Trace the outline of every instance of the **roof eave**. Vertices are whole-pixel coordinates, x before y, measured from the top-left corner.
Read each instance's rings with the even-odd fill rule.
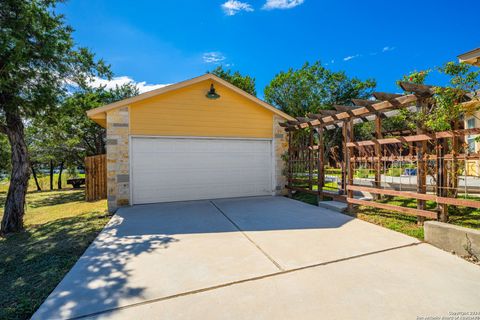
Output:
[[[472,64],[470,65],[480,66],[480,48],[477,48],[475,49],[465,53],[458,56],[459,61],[465,63]]]

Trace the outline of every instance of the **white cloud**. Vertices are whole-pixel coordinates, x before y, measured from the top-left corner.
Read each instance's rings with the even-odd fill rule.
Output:
[[[91,81],[90,86],[95,87],[105,86],[106,89],[114,89],[117,85],[120,86],[125,84],[130,83],[134,85],[139,89],[140,93],[142,93],[160,88],[170,84],[148,84],[145,81],[139,82],[134,81],[133,79],[127,76],[118,76],[120,77],[115,77],[110,80],[100,78],[96,77]]]
[[[331,60],[329,60],[331,61],[324,64],[325,66],[329,66],[330,64],[334,64],[335,62],[335,60],[333,59]]]
[[[225,14],[229,16],[232,16],[242,11],[250,12],[254,11],[254,10],[249,3],[243,2],[235,0],[229,0],[224,3],[221,6]]]
[[[382,53],[383,52],[393,51],[395,48],[395,47],[386,46],[382,49]]]
[[[302,4],[305,0],[267,0],[262,9],[268,10],[277,9],[290,9]]]
[[[358,57],[360,57],[360,56],[359,54],[355,54],[357,55],[348,56],[342,59],[345,61],[348,61]]]
[[[227,59],[226,58],[221,52],[206,52],[208,53],[204,53],[202,57],[203,58],[203,62],[206,63],[217,64]]]

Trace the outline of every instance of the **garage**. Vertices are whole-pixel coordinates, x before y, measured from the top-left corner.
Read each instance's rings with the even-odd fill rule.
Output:
[[[194,138],[151,138],[135,137],[131,141],[131,154],[132,204],[223,198],[249,196],[272,195],[273,172],[272,163],[272,145],[270,140],[220,139]]]
[[[88,111],[88,117],[106,129],[106,155],[105,160],[107,199],[109,211],[113,212],[123,206],[167,202],[271,195],[282,195],[286,193],[285,162],[282,156],[288,151],[288,139],[282,124],[287,120],[296,120],[275,107],[212,74],[207,74],[170,85]]]

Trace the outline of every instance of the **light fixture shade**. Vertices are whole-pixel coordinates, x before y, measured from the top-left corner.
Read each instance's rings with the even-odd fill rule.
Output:
[[[216,91],[214,87],[213,82],[210,87],[210,89],[206,95],[207,98],[212,99],[216,99],[220,98],[220,95],[216,93]]]

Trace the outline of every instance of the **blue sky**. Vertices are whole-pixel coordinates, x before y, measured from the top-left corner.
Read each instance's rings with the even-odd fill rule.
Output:
[[[222,64],[256,78],[258,95],[262,97],[264,88],[278,71],[299,67],[305,62],[319,60],[331,70],[345,70],[349,76],[377,79],[379,91],[398,92],[394,82],[410,71],[432,68],[450,60],[456,60],[457,55],[480,46],[479,22],[474,16],[480,12],[480,0],[358,1],[354,0],[334,1],[312,0],[149,0],[69,0],[59,8],[75,31],[74,38],[79,45],[88,47],[110,64],[119,82],[131,79],[141,84],[143,90],[151,89],[151,85],[169,84],[197,76]],[[433,77],[429,82],[440,85],[443,79]]]

